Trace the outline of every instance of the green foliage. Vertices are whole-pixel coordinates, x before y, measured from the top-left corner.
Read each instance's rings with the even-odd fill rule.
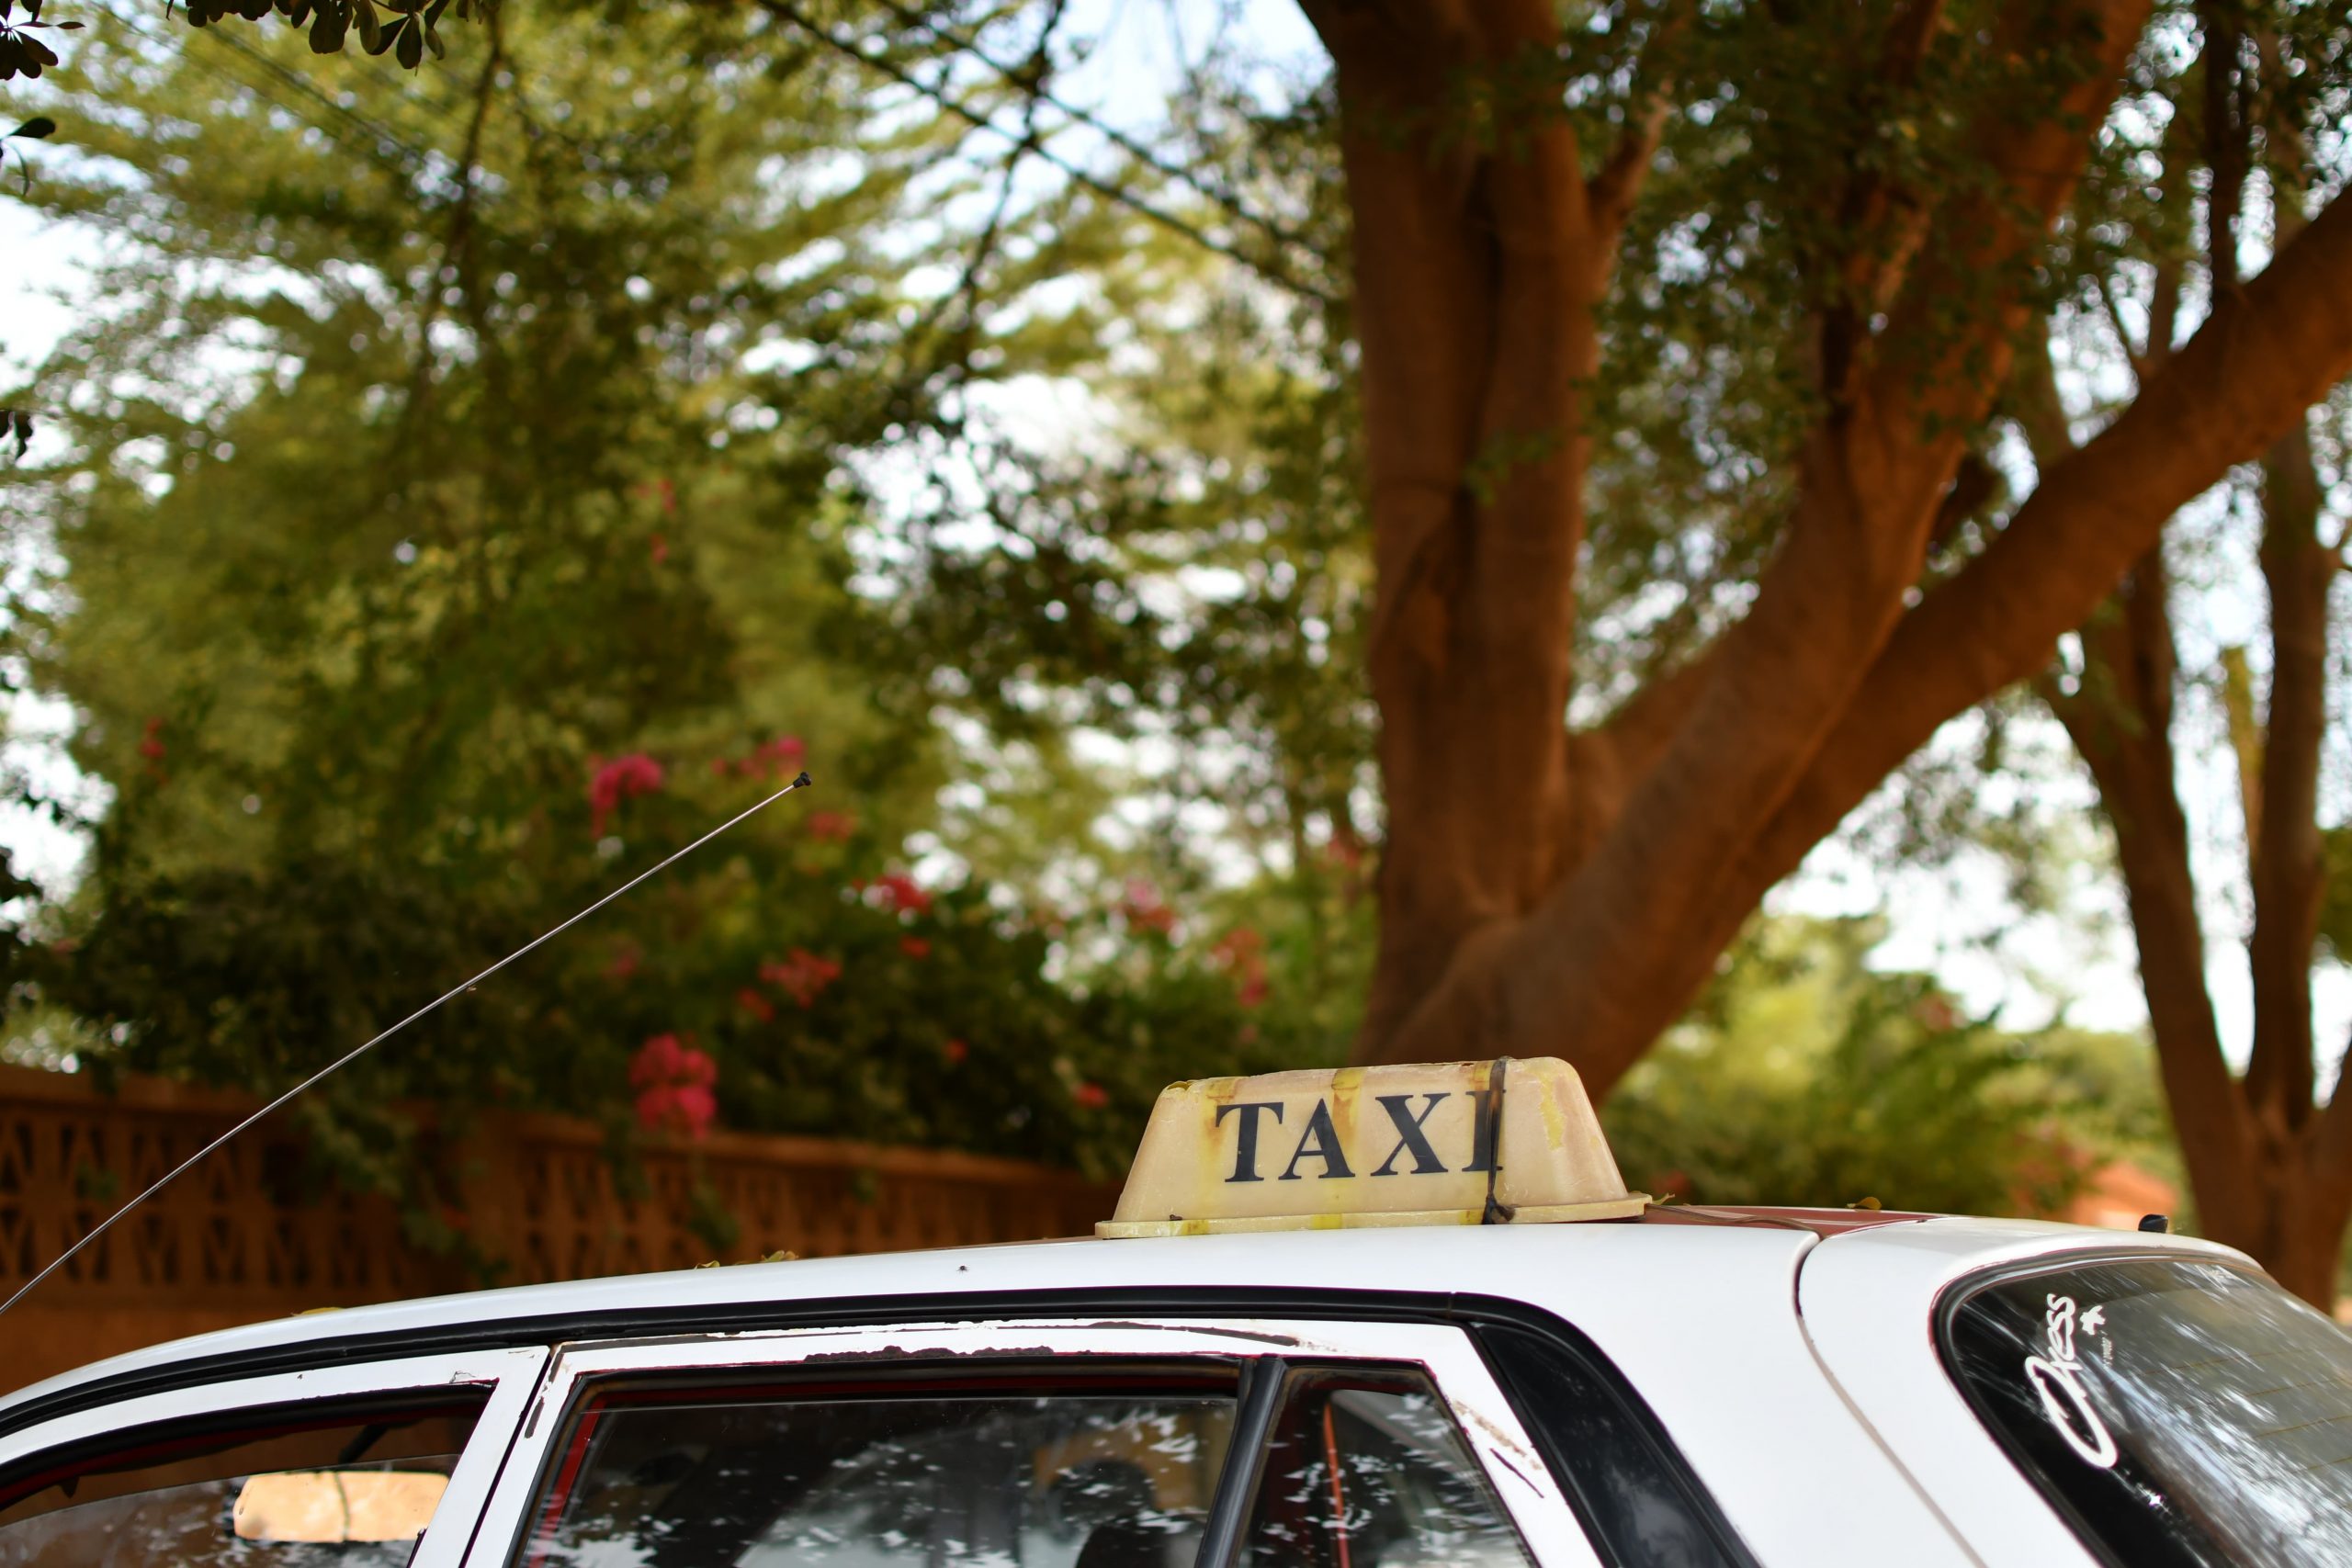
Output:
[[[2153,1060],[2141,1042],[2048,1032],[2020,1037],[1962,1015],[1927,976],[1871,971],[1862,958],[1884,933],[1874,921],[1763,920],[1734,948],[1705,1000],[1611,1096],[1603,1119],[1629,1184],[1701,1202],[1846,1205],[1871,1196],[1887,1207],[1953,1213],[2050,1214],[2060,1208],[2100,1160],[2120,1148],[2140,1155],[2150,1128],[2124,1106],[2154,1106]]]
[[[42,200],[134,233],[85,325],[41,372],[69,457],[14,479],[56,567],[17,600],[5,651],[75,707],[74,761],[110,787],[85,886],[37,917],[43,939],[16,969],[23,1056],[281,1089],[808,766],[820,782],[571,937],[431,1017],[301,1108],[321,1157],[348,1183],[399,1195],[418,1241],[463,1250],[440,1205],[445,1142],[483,1107],[548,1108],[604,1120],[622,1161],[640,1129],[631,1061],[663,1035],[711,1058],[721,1126],[978,1149],[1116,1173],[1159,1088],[1176,1077],[1340,1055],[1352,985],[1329,996],[1276,973],[1308,940],[1178,944],[1159,898],[1110,878],[1045,905],[986,872],[1033,869],[1018,824],[962,842],[972,874],[907,880],[910,836],[933,825],[952,762],[922,695],[876,650],[885,606],[856,586],[870,499],[840,457],[947,423],[987,355],[1009,376],[1059,364],[1090,335],[1026,297],[1059,263],[1008,264],[948,308],[904,285],[933,255],[908,236],[954,169],[948,132],[865,107],[819,60],[779,62],[722,19],[689,17],[590,48],[594,20],[544,15],[501,23],[462,122],[467,159],[359,156],[194,67],[88,51],[91,151],[114,165],[46,186]],[[397,85],[352,76],[354,112],[396,145],[447,137],[453,126]],[[1071,246],[1091,244],[1085,214],[1042,219]],[[990,328],[956,316],[978,301],[1023,308]],[[189,143],[239,146],[235,160],[182,157]],[[430,1134],[399,1106],[438,1106]],[[715,1247],[726,1216],[696,1212]]]

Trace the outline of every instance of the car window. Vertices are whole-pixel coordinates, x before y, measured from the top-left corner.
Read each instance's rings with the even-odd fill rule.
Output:
[[[1244,1540],[1251,1568],[1515,1568],[1531,1561],[1433,1386],[1420,1374],[1302,1371],[1285,1387]]]
[[[1227,1369],[1210,1380],[1071,1381],[1046,1373],[1006,1382],[755,1391],[611,1389],[590,1395],[575,1417],[521,1561],[532,1568],[893,1568],[957,1562],[1098,1568],[1189,1563],[1213,1498],[1235,1422],[1234,1375]]]
[[[2267,1281],[2233,1268],[2199,1260],[2146,1258],[2092,1263],[2004,1278],[1971,1289],[1946,1311],[1942,1335],[1945,1363],[1978,1414],[2109,1562],[2141,1568],[2267,1568],[2352,1562],[2352,1341],[2337,1325]]]
[[[120,1434],[101,1451],[82,1453],[0,1482],[0,1568],[403,1568],[428,1523],[487,1399],[485,1393],[469,1389],[453,1394],[322,1410],[312,1405],[237,1415],[234,1423],[182,1424]]]

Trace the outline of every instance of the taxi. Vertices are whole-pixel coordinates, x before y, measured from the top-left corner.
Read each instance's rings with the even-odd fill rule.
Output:
[[[2352,1563],[2352,1340],[2232,1250],[2169,1235],[1887,1213],[1664,1207],[1625,1189],[1574,1072],[1555,1060],[1518,1060],[1205,1080],[1172,1086],[1157,1104],[1115,1217],[1085,1240],[727,1268],[483,1292],[303,1316],[149,1348],[29,1388],[0,1403],[0,1564],[61,1568],[1500,1568]]]

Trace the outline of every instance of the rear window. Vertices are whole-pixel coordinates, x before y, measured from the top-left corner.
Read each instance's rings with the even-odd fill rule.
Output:
[[[2005,1276],[1964,1291],[1946,1308],[1941,1335],[1945,1364],[1978,1414],[2095,1549],[2113,1564],[2236,1568],[2352,1562],[2352,1338],[2329,1319],[2260,1278],[2217,1263],[2143,1258]]]

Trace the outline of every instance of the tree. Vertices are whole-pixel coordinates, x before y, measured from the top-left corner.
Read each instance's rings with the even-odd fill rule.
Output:
[[[2253,518],[2260,588],[2226,573],[2223,590],[2267,600],[2266,647],[2224,649],[2212,670],[2184,670],[2175,626],[2186,522],[2138,557],[2118,592],[2083,623],[2067,660],[2038,683],[2096,783],[2129,900],[2149,1015],[2203,1233],[2252,1252],[2289,1288],[2323,1305],[2332,1303],[2352,1199],[2352,1094],[2318,1099],[2312,968],[2344,952],[2345,928],[2323,929],[2323,912],[2346,897],[2332,882],[2324,755],[2342,654],[2332,590],[2344,563],[2346,522],[2326,527],[2327,493],[2345,478],[2341,395],[2330,407],[2290,420],[2233,485],[2224,537]],[[2175,78],[2159,174],[2143,187],[2158,221],[2143,226],[2134,277],[2101,277],[2075,333],[2104,335],[2089,351],[2125,358],[2143,389],[2160,380],[2176,353],[2169,330],[2196,281],[2223,299],[2242,290],[2240,250],[2257,220],[2286,247],[2307,227],[2310,193],[2326,179],[2309,141],[2340,108],[2313,103],[2298,62],[2343,40],[2280,33],[2312,18],[2203,6],[2201,54]],[[2255,1006],[2251,1056],[2241,1075],[2225,1059],[2210,988],[2198,866],[2177,784],[2199,717],[2220,720],[2235,758],[2243,826],[2234,876],[2252,912],[2246,948]],[[2047,341],[2021,362],[2020,408],[2037,466],[2055,472],[2079,453]],[[2208,193],[2201,254],[2188,216],[2199,184]],[[2198,687],[2221,696],[2199,714]]]
[[[2151,156],[2170,51],[2211,30],[2196,14],[2125,0],[1883,0],[1860,7],[1307,2],[1331,74],[1284,116],[1204,95],[1182,135],[1232,158],[1180,166],[1125,141],[1127,186],[1079,171],[1061,211],[1092,216],[1099,298],[1129,313],[1114,235],[1171,232],[1249,267],[1253,289],[1306,298],[1298,355],[1264,367],[1272,399],[1349,366],[1359,395],[1368,603],[1353,628],[1326,624],[1326,648],[1358,638],[1377,716],[1378,822],[1363,821],[1346,769],[1275,767],[1272,795],[1341,850],[1377,838],[1380,936],[1357,1055],[1364,1060],[1543,1052],[1566,1055],[1605,1093],[1690,1000],[1765,892],[1947,719],[2040,671],[2184,504],[2270,446],[2352,367],[2352,209],[2332,197],[2243,285],[2212,289],[2203,317],[2103,426],[2041,471],[2014,507],[1992,504],[1996,426],[2021,332],[2045,313],[2101,239],[2079,197],[2098,162]],[[881,49],[849,43],[828,11],[763,0],[773,48],[828,51],[955,116],[1012,118],[1007,170],[1050,154],[1041,117],[1057,12],[891,7]],[[1023,615],[1026,644],[1060,652],[1034,680],[1089,683],[1088,662],[1139,648],[1138,673],[1167,668],[1146,637],[1119,639],[1119,584],[1091,555],[1091,489],[1038,483],[1003,502],[1055,528],[995,536],[1014,568],[972,573],[962,585]],[[2342,94],[2340,28],[2268,28],[2320,113]],[[1296,607],[1191,648],[1209,693],[1243,649],[1304,637],[1326,616]],[[1325,163],[1284,141],[1329,124],[1340,160],[1347,265],[1317,272],[1329,191],[1298,190]],[[1020,259],[983,213],[967,280]],[[1023,689],[996,706],[1048,730],[1053,704]],[[961,438],[946,400],[903,426]],[[1315,749],[1343,745],[1346,725],[1289,731]],[[1272,218],[1239,199],[1272,187],[1290,206]],[[1010,62],[986,45],[1020,28],[1026,42]],[[1273,497],[1295,518],[1312,485]]]
[[[2352,243],[2340,178],[2304,151],[2345,109],[2343,28],[2323,11],[1896,6],[1831,17],[1702,9],[1360,7],[1307,6],[1331,54],[1354,251],[1345,333],[1360,344],[1374,597],[1359,620],[1308,613],[1362,640],[1377,704],[1382,809],[1381,930],[1360,1060],[1558,1050],[1604,1091],[1686,1003],[1762,893],[1947,719],[2047,669],[2061,638],[2095,609],[2185,503],[2265,451],[2266,503],[2286,531],[2263,555],[2284,626],[2260,772],[2293,822],[2257,841],[2256,955],[2266,1021],[2245,1089],[2224,1087],[2180,843],[2153,886],[2136,789],[2171,795],[2168,750],[2126,782],[2108,762],[2119,743],[2170,745],[2155,705],[2095,738],[2113,689],[2162,693],[2170,675],[2121,629],[2149,616],[2147,590],[2083,633],[2086,698],[2061,703],[2118,822],[2160,1037],[2199,1193],[2215,1228],[2324,1299],[2351,1188],[2312,1110],[2308,973],[2322,874],[2315,784],[2326,581],[2305,413],[2352,366],[2343,276]],[[2151,265],[2132,392],[2079,440],[2035,378],[2052,315],[2129,295]],[[1307,446],[1262,443],[1256,488],[1191,470],[1191,488],[1261,525],[1277,568],[1315,553],[1316,531],[1265,478]],[[2246,160],[2255,144],[2282,148],[2269,265],[2241,277]],[[1057,558],[1148,568],[1129,514],[1088,535],[1049,501],[1036,508]],[[1193,685],[1259,699],[1277,689],[1205,636],[1162,636]],[[1335,843],[1352,832],[1344,771],[1291,768],[1341,784],[1282,804],[1294,824],[1318,813]],[[1060,579],[998,562],[1053,604],[1081,604],[1123,569],[1096,565]],[[2005,497],[2000,443],[2011,429],[2031,434],[2038,462]],[[2183,250],[2199,221],[2218,239],[2200,298]],[[1268,755],[1303,762],[1317,746],[1261,721]],[[2196,118],[2223,128],[2201,157],[2183,156]]]
[[[2352,210],[2335,203],[2190,337],[2104,432],[2047,474],[1995,539],[1920,592],[1938,525],[1973,429],[1994,408],[2041,244],[2063,213],[2148,18],[2135,5],[1959,6],[1883,6],[1812,32],[1761,11],[1694,26],[1728,46],[1712,78],[1666,15],[1651,20],[1614,144],[1594,156],[1555,96],[1564,35],[1549,7],[1310,9],[1335,58],[1352,209],[1379,597],[1370,647],[1387,808],[1381,955],[1363,1054],[1379,1059],[1562,1044],[1597,1085],[1611,1083],[1678,1010],[1763,891],[1946,717],[2034,671],[2177,507],[2267,445],[2352,367],[2352,301],[2330,283],[2352,259]],[[1782,228],[1815,413],[1786,453],[1788,508],[1751,606],[1704,651],[1653,681],[1597,728],[1566,731],[1590,384],[1601,368],[1600,304],[1664,130],[1669,82],[1699,80],[1713,146],[1746,129],[1764,219]],[[1479,458],[1509,465],[1485,500],[1463,478]],[[1472,127],[1446,111],[1465,99],[1487,119]],[[1909,125],[1929,149],[1896,156]]]

